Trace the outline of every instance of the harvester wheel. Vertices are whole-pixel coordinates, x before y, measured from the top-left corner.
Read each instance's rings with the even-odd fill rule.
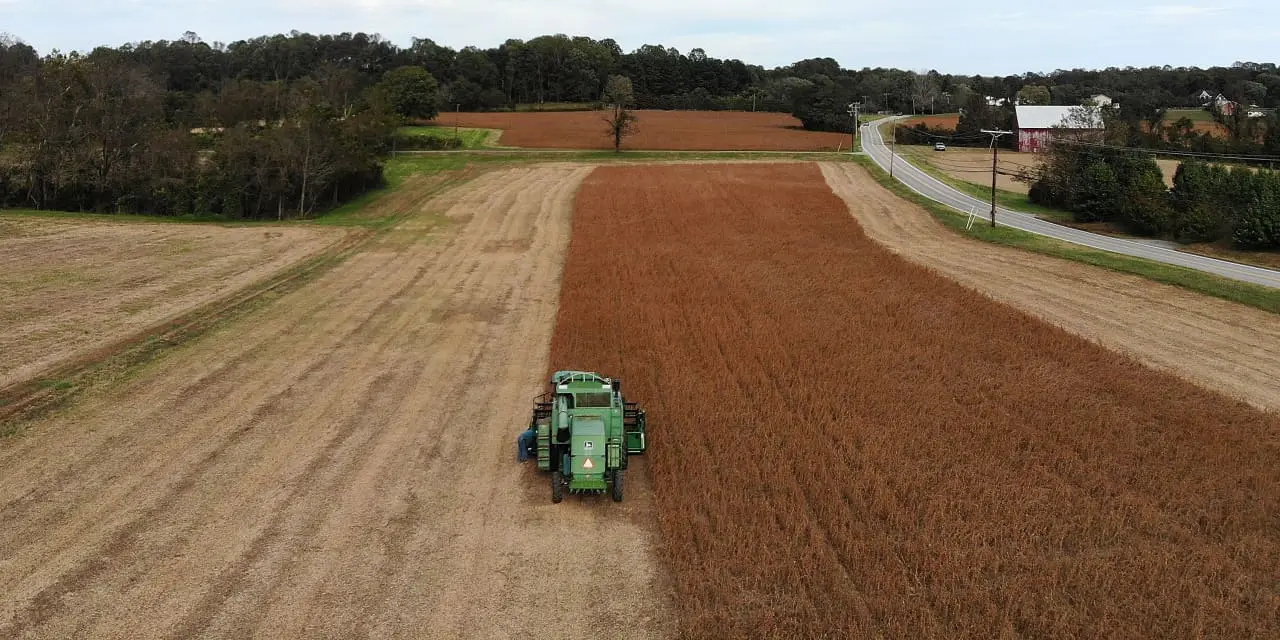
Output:
[[[563,499],[564,480],[561,471],[554,471],[551,476],[552,498],[553,503],[560,503]]]
[[[623,501],[624,481],[624,472],[621,468],[614,472],[611,487],[611,494],[613,502],[619,502]]]

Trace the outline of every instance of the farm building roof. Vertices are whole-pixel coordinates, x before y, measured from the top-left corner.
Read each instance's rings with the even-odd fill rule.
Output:
[[[1017,127],[1021,129],[1048,129],[1058,127],[1081,129],[1104,129],[1101,115],[1098,109],[1092,107],[1070,106],[1016,106]],[[1085,117],[1076,116],[1075,112],[1082,112]],[[1091,122],[1094,126],[1082,126]]]

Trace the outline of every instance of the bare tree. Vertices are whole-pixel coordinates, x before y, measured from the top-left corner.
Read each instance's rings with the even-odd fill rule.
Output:
[[[622,141],[625,137],[634,133],[637,118],[627,107],[634,103],[634,95],[631,81],[628,77],[615,75],[608,78],[602,100],[607,105],[611,105],[610,115],[605,117],[605,121],[608,125],[608,134],[614,142],[615,152],[619,152]]]
[[[938,94],[938,85],[936,77],[936,72],[924,69],[911,73],[911,88],[913,104],[913,112],[917,110],[923,110],[924,106],[931,104]]]

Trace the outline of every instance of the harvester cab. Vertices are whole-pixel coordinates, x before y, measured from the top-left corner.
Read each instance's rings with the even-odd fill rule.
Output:
[[[558,371],[552,377],[550,390],[536,399],[529,428],[519,437],[518,452],[520,461],[535,459],[539,469],[551,472],[552,501],[561,503],[565,491],[572,493],[595,493],[609,491],[614,501],[622,502],[627,456],[642,454],[647,449],[645,412],[635,403],[625,401],[621,389],[621,381],[590,372],[574,371]]]

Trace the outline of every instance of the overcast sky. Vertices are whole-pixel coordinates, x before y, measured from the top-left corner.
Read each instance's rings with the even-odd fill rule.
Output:
[[[1003,74],[1080,67],[1171,65],[1201,66],[1228,65],[1238,60],[1274,63],[1280,56],[1280,2],[1273,0],[986,0],[974,4],[949,0],[820,0],[637,0],[0,0],[0,32],[9,32],[45,53],[55,48],[66,51],[145,40],[176,39],[189,29],[211,43],[295,30],[317,33],[375,32],[405,47],[417,36],[450,46],[495,46],[507,39],[558,33],[616,39],[626,52],[646,43],[673,46],[684,52],[700,46],[711,56],[774,67],[811,57],[833,57],[846,67],[880,66],[959,73]]]

